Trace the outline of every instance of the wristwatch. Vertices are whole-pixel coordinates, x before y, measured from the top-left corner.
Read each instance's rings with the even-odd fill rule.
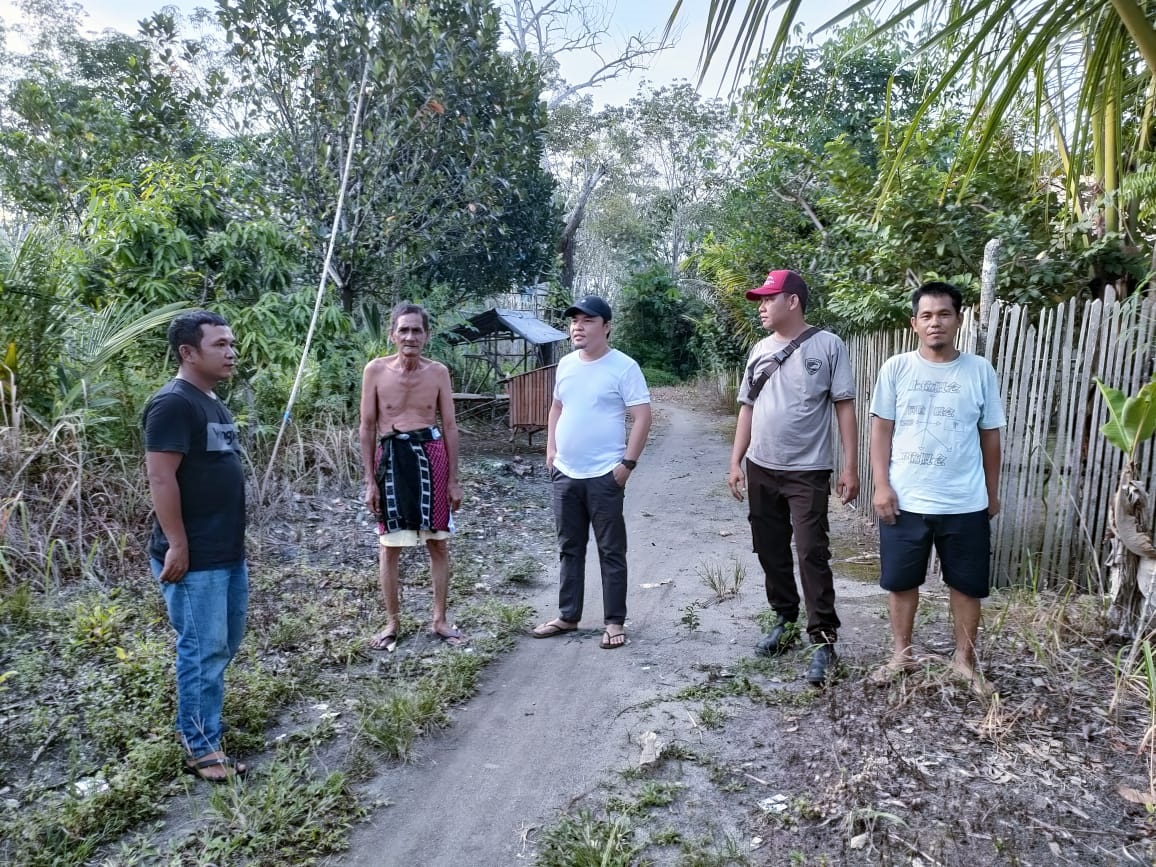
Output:
[[[636,468],[637,462],[636,460],[628,459],[624,458],[619,462],[628,469],[632,471]]]

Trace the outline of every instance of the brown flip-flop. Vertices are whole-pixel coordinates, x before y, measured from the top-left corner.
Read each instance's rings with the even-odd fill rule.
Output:
[[[246,766],[237,762],[233,758],[222,755],[211,755],[198,760],[190,758],[182,761],[182,771],[212,784],[223,784],[239,778],[244,778],[249,770]],[[223,767],[232,770],[227,774],[219,777],[207,776],[202,771],[212,767]]]
[[[378,634],[372,637],[368,640],[368,644],[371,650],[383,650],[388,652],[392,652],[396,645],[399,636],[394,632],[387,631]]]

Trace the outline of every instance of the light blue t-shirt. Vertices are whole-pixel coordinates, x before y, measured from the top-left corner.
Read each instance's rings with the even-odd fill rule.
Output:
[[[553,396],[563,407],[555,429],[556,455],[553,465],[570,478],[596,478],[609,472],[625,457],[625,412],[627,407],[650,403],[650,395],[639,365],[627,355],[615,349],[611,350],[595,361],[582,361],[579,350],[568,354],[559,361]]]
[[[890,357],[881,367],[870,409],[872,415],[894,422],[889,482],[896,493],[901,511],[925,514],[966,514],[988,508],[988,499],[978,431],[996,429],[1006,425],[996,374],[988,360],[965,352],[949,363],[930,362],[915,351]]]

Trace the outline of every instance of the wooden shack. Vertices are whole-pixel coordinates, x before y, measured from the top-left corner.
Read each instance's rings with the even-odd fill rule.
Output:
[[[512,435],[525,431],[531,440],[533,433],[547,428],[549,411],[552,401],[557,365],[552,364],[509,377],[506,381],[507,391],[509,398],[509,422]]]
[[[473,316],[447,333],[449,340],[476,345],[480,351],[465,356],[490,372],[489,381],[493,389],[503,388],[504,393],[489,395],[476,393],[481,389],[471,389],[469,393],[455,394],[455,399],[478,407],[488,397],[490,407],[508,404],[511,433],[526,432],[531,438],[534,432],[546,429],[553,390],[558,343],[568,339],[568,335],[540,320],[532,312],[500,308],[492,308]]]

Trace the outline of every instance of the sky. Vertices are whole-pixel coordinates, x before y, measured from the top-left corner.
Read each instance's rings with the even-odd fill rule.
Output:
[[[681,79],[698,81],[697,61],[704,33],[709,0],[684,0],[676,27],[677,45],[657,56],[648,70],[634,73],[628,78],[608,83],[594,93],[597,105],[623,104],[636,94],[643,81],[659,86]],[[135,34],[138,22],[164,6],[171,5],[186,13],[199,6],[212,6],[204,0],[78,0],[88,16],[86,29],[97,33],[107,28]],[[590,0],[601,3],[610,10],[610,35],[623,43],[631,35],[642,33],[660,36],[676,0]],[[847,0],[802,0],[799,17],[811,31],[845,8]],[[725,56],[715,62],[701,90],[704,97],[727,96],[733,75],[722,78]],[[563,74],[570,82],[585,80],[597,65],[597,59],[588,55],[569,59],[563,65]],[[0,0],[0,19],[10,23],[19,18],[13,0]],[[723,42],[728,52],[731,40]]]

